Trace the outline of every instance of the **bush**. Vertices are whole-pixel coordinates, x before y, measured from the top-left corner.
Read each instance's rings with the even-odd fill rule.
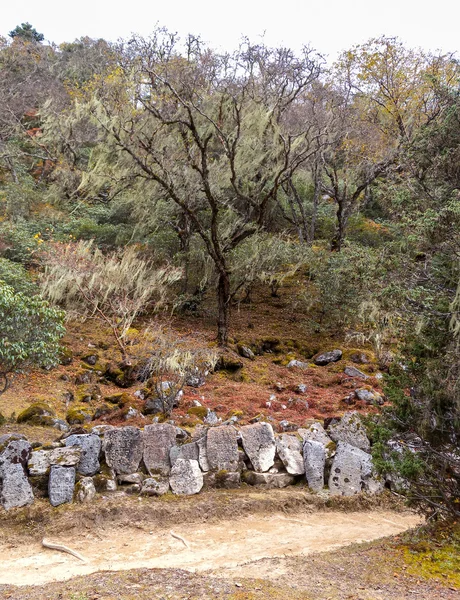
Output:
[[[38,292],[38,288],[32,281],[28,273],[21,264],[13,262],[4,258],[0,258],[0,281],[2,281],[13,288],[15,292],[20,292],[27,295],[32,295]]]

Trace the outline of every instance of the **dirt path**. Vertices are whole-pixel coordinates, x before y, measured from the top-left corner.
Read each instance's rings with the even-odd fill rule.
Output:
[[[149,523],[144,523],[142,528],[128,527],[101,527],[84,534],[53,536],[52,541],[72,548],[88,558],[87,565],[67,554],[42,548],[38,542],[0,542],[0,584],[33,585],[65,580],[99,571],[118,571],[143,568],[159,568],[182,569],[193,572],[213,571],[221,576],[261,576],[260,565],[251,567],[251,563],[264,558],[293,557],[331,550],[357,542],[370,541],[384,536],[393,535],[417,525],[421,519],[410,513],[398,513],[387,511],[350,512],[336,512],[290,515],[276,513],[268,516],[256,515],[215,523],[181,524],[163,529],[154,526],[148,531]],[[185,540],[188,547],[179,539],[171,535],[171,531]]]

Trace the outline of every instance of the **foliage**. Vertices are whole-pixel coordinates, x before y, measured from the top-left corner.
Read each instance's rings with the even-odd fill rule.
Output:
[[[77,243],[55,244],[45,257],[46,268],[43,283],[44,292],[51,301],[63,305],[69,314],[78,315],[83,318],[96,318],[110,327],[123,358],[126,359],[126,350],[125,337],[135,318],[148,308],[159,308],[165,301],[169,286],[180,278],[181,270],[169,266],[156,267],[149,261],[143,259],[135,249],[129,246],[122,250],[104,255],[92,242],[81,241]]]
[[[26,295],[32,295],[38,292],[38,287],[33,283],[29,274],[22,265],[13,262],[4,258],[0,258],[0,281],[13,288],[15,292],[20,292]]]
[[[8,34],[12,38],[19,38],[26,41],[35,42],[42,42],[44,39],[44,35],[37,32],[35,28],[33,28],[31,24],[26,22],[18,25]]]
[[[31,296],[15,291],[12,287],[0,281],[0,319],[1,323],[0,344],[0,376],[3,382],[3,392],[8,387],[10,374],[33,366],[49,368],[57,364],[59,359],[60,349],[59,341],[64,334],[65,330],[63,325],[64,313],[60,310],[50,307],[48,303],[39,296]]]

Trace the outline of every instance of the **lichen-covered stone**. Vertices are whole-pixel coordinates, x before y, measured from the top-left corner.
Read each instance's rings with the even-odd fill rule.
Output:
[[[16,507],[21,507],[33,503],[34,499],[32,488],[24,471],[22,464],[7,462],[0,466],[0,504],[6,510]]]
[[[96,491],[94,483],[91,477],[85,477],[78,481],[75,487],[75,500],[80,503],[84,503],[91,502],[94,498],[96,494]]]
[[[167,477],[159,476],[153,476],[155,477],[148,478],[143,481],[141,492],[142,495],[151,496],[158,496],[166,494],[169,490],[169,480]]]
[[[172,491],[178,495],[191,495],[199,493],[203,486],[203,475],[199,467],[198,461],[189,459],[178,459],[172,467],[169,480]]]
[[[176,426],[166,423],[156,423],[151,425],[147,425],[144,429],[144,454],[143,452],[144,463],[150,475],[157,474],[167,476],[171,468],[170,453],[171,449],[176,445]]]
[[[344,370],[345,374],[350,377],[354,377],[362,379],[367,379],[368,377],[367,375],[355,367],[351,366],[347,366]]]
[[[304,456],[305,472],[306,478],[309,488],[315,491],[319,491],[323,489],[324,485],[324,473],[326,457],[326,452],[325,447],[321,442],[313,440],[306,440],[303,449]]]
[[[238,448],[237,433],[234,427],[230,426],[221,426],[210,428],[207,433],[206,440],[206,453],[209,469],[218,471],[223,470],[232,471],[236,471],[238,467]]]
[[[17,423],[28,422],[39,425],[43,424],[43,417],[55,417],[55,412],[48,404],[41,402],[36,402],[31,405],[26,409],[19,414],[17,418]]]
[[[58,506],[64,503],[72,502],[74,492],[76,471],[74,467],[67,467],[56,465],[51,466],[48,487],[49,500],[52,506]]]
[[[319,366],[324,366],[332,362],[336,362],[341,359],[343,354],[341,350],[336,349],[331,351],[321,354],[314,359],[315,364]]]
[[[67,447],[75,446],[80,448],[81,452],[77,467],[78,473],[88,476],[93,475],[99,470],[100,466],[99,458],[101,451],[102,442],[98,435],[94,434],[84,434],[80,435],[70,435],[65,441]]]
[[[329,488],[332,495],[337,495],[350,496],[365,491],[372,493],[380,492],[383,487],[373,475],[372,459],[371,455],[356,447],[344,442],[337,443],[337,451],[332,464],[329,479]]]
[[[344,414],[340,421],[337,423],[333,423],[328,427],[327,432],[328,434],[334,442],[345,442],[365,451],[370,451],[370,443],[360,416],[357,412],[349,412]]]
[[[172,446],[170,452],[170,460],[172,466],[178,458],[183,458],[188,459],[199,460],[199,450],[198,445],[195,441],[190,443],[184,444],[181,446]]]
[[[241,427],[241,434],[243,447],[255,471],[260,472],[265,472],[273,466],[275,456],[276,444],[272,426],[268,423],[263,422]]]
[[[143,454],[144,444],[142,434],[138,428],[131,426],[116,428],[106,431],[104,435],[104,439],[103,448],[105,452],[106,461],[109,467],[113,468],[117,474],[127,473],[132,473],[137,471]]]
[[[293,475],[300,475],[305,473],[305,469],[304,462],[301,451],[302,451],[302,444],[298,438],[294,435],[282,434],[276,438],[276,450],[285,467],[287,472]]]

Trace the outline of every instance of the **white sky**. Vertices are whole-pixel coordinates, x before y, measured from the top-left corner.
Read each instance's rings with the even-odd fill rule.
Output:
[[[407,45],[431,50],[460,51],[460,2],[456,0],[369,0],[275,0],[162,0],[158,2],[143,0],[67,0],[0,0],[0,35],[6,36],[17,24],[28,21],[49,40],[59,44],[83,36],[113,40],[128,36],[133,32],[148,36],[157,22],[182,35],[189,33],[198,34],[213,46],[230,50],[236,47],[243,34],[255,41],[265,34],[265,42],[270,45],[283,44],[297,49],[308,42],[317,50],[333,59],[340,51],[379,35],[399,36]]]

